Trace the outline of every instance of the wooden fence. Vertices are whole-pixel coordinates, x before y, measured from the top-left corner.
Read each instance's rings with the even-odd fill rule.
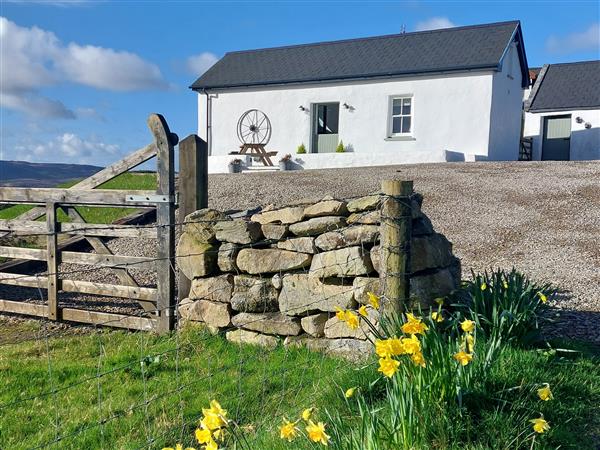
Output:
[[[15,219],[0,221],[0,235],[10,233],[14,235],[41,235],[46,237],[46,249],[0,246],[0,257],[47,262],[47,270],[44,276],[7,272],[0,272],[0,284],[46,289],[46,304],[0,299],[0,312],[14,313],[45,317],[51,319],[163,332],[173,329],[176,303],[175,288],[175,210],[176,206],[174,148],[178,143],[178,136],[171,132],[162,115],[152,114],[147,121],[155,141],[67,189],[51,188],[0,188],[0,204],[31,204],[36,206]],[[180,213],[185,214],[206,205],[206,149],[203,141],[193,134],[180,144],[182,201],[185,206]],[[152,208],[156,210],[156,225],[144,226],[121,224],[88,224],[75,207],[80,205]],[[134,299],[143,307],[145,314],[137,316],[111,313],[76,308],[60,307],[59,292],[71,292]],[[154,157],[157,157],[157,191],[95,189],[100,185]],[[114,284],[64,279],[58,275],[60,262],[111,268],[121,284]],[[120,237],[157,239],[157,257],[114,255],[102,239]],[[96,253],[69,251],[58,243],[58,235],[80,236],[87,240]],[[130,267],[156,270],[156,288],[140,287],[126,269]],[[63,210],[72,222],[57,222],[57,209]],[[37,221],[45,215],[46,221]]]

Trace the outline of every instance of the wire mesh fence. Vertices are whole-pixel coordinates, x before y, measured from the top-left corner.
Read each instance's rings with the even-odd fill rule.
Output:
[[[81,328],[65,329],[48,320],[29,322],[12,317],[1,319],[6,334],[0,343],[0,448],[163,448],[179,442],[189,446],[197,446],[193,436],[203,409],[215,398],[229,411],[229,417],[239,426],[235,448],[285,448],[279,437],[280,418],[297,416],[304,407],[335,408],[343,399],[340,393],[355,383],[357,366],[368,364],[372,338],[370,331],[362,328],[333,337],[321,353],[312,352],[305,343],[324,336],[293,340],[299,335],[307,336],[300,319],[318,314],[325,315],[323,321],[336,318],[336,309],[355,311],[361,304],[354,298],[356,274],[339,269],[368,261],[364,276],[378,279],[380,293],[390,292],[388,284],[410,276],[409,269],[398,271],[399,267],[409,268],[410,240],[383,243],[379,232],[348,242],[342,232],[366,225],[360,216],[369,217],[369,224],[379,228],[382,222],[393,231],[410,232],[411,204],[409,197],[380,196],[383,204],[389,200],[404,202],[405,214],[381,215],[373,222],[373,210],[357,213],[354,222],[326,228],[322,232],[339,232],[342,240],[336,249],[356,247],[356,255],[319,267],[325,273],[332,268],[335,293],[323,282],[316,283],[309,298],[303,301],[301,311],[292,315],[288,322],[295,324],[292,331],[276,332],[257,327],[267,317],[282,315],[277,305],[283,300],[265,298],[249,307],[230,312],[233,317],[246,313],[243,321],[238,320],[220,328],[195,326],[189,317],[182,317],[182,302],[188,299],[202,300],[192,292],[166,308],[141,309],[133,295],[127,299],[132,306],[127,315],[117,315]],[[154,333],[115,331],[109,327],[127,327],[124,323],[132,316],[153,320],[162,314],[173,314],[180,326],[177,332],[160,335]],[[22,278],[38,281],[29,285],[37,294],[28,301],[42,305],[47,302],[44,280],[51,274],[46,271],[34,274],[17,274],[0,279],[0,284]],[[252,274],[254,280],[272,285],[274,276],[311,275],[310,263],[289,270]],[[265,338],[256,345],[229,342],[222,333],[233,328],[251,331]],[[247,244],[238,244],[238,249],[273,249],[280,240],[262,238]],[[98,266],[56,271],[58,279],[102,271]],[[409,299],[407,283],[403,290],[392,291],[403,298],[382,298],[383,308],[388,301],[394,304]],[[331,356],[348,355],[349,340],[359,343],[353,350],[357,357],[353,362]],[[197,255],[187,252],[168,259],[172,270],[177,272],[178,260]],[[214,220],[183,221],[169,225],[179,228],[195,224],[215,224]],[[380,247],[378,276],[369,257],[375,246]],[[364,304],[373,323],[379,320],[379,311]],[[130,271],[137,268],[133,261],[117,267]],[[315,246],[309,260],[325,251]],[[388,263],[403,254],[402,265]],[[238,268],[232,276],[249,276]],[[138,227],[154,228],[166,225],[149,224]],[[76,231],[85,234],[87,227],[83,224]],[[272,288],[281,296],[281,286]],[[201,252],[219,252],[218,248]],[[211,299],[219,293],[212,290]]]

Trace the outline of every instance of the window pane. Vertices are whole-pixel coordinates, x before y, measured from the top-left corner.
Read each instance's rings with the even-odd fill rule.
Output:
[[[393,99],[393,104],[392,113],[393,115],[397,115],[401,114],[401,109],[402,99]]]
[[[400,117],[395,117],[391,120],[393,120],[392,125],[392,133],[400,133],[401,131],[401,124],[402,118]]]
[[[411,117],[407,116],[409,117],[403,117],[402,124],[402,133],[410,133],[411,129]]]
[[[402,112],[403,115],[410,115],[411,113],[411,99],[403,99],[403,103]]]

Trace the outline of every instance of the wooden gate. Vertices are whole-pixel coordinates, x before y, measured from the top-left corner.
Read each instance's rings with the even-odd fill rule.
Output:
[[[0,246],[0,257],[47,262],[47,272],[44,276],[26,275],[0,271],[0,284],[47,289],[46,303],[42,304],[19,301],[0,300],[0,312],[17,313],[68,321],[163,332],[173,329],[175,301],[175,183],[174,146],[178,144],[178,136],[170,132],[164,117],[153,113],[147,122],[155,141],[68,189],[52,188],[22,188],[0,187],[0,203],[13,204],[32,204],[36,206],[15,219],[0,221],[0,236],[6,232],[16,235],[42,235],[46,237],[46,249]],[[146,226],[115,224],[88,224],[76,209],[77,205],[123,207],[150,207],[156,210],[156,225]],[[134,299],[139,302],[146,313],[137,316],[61,307],[59,291]],[[98,189],[94,188],[156,156],[157,158],[157,191]],[[114,284],[63,279],[59,275],[58,268],[60,262],[108,267],[113,271],[121,284]],[[157,257],[141,257],[114,255],[102,239],[116,237],[157,239]],[[62,250],[58,242],[58,235],[80,236],[86,239],[96,252],[95,254]],[[156,288],[140,287],[127,270],[128,266],[156,270]],[[57,222],[57,209],[63,210],[72,222]],[[39,221],[44,215],[47,220]]]

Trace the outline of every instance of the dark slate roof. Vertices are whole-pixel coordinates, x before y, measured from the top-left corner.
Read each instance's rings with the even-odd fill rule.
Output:
[[[560,64],[552,64],[544,66],[531,92],[526,109],[535,112],[600,108],[600,60]]]
[[[484,69],[498,69],[504,53],[514,36],[518,41],[523,75],[523,86],[527,86],[529,78],[520,25],[518,21],[497,23],[338,41],[235,52],[228,53],[192,84],[191,88],[195,90],[280,84],[399,76],[403,75]]]

